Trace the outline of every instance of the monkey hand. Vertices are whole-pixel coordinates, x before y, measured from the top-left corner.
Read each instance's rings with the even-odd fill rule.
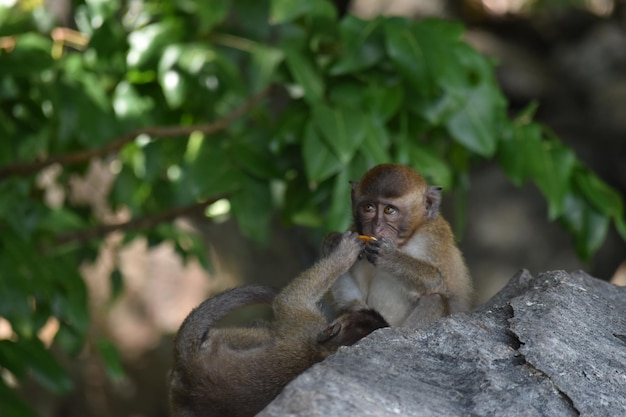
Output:
[[[377,265],[381,259],[383,259],[388,255],[392,253],[396,250],[395,246],[392,241],[386,238],[381,238],[381,239],[369,241],[365,247],[364,252],[366,257],[373,265]]]
[[[359,233],[348,231],[340,235],[336,241],[333,250],[329,255],[336,259],[340,260],[341,262],[345,262],[345,266],[346,272],[358,258],[365,246],[365,242],[357,237]]]
[[[342,234],[338,232],[331,232],[327,234],[322,243],[321,250],[321,254],[323,258],[334,252],[337,247],[342,236]]]

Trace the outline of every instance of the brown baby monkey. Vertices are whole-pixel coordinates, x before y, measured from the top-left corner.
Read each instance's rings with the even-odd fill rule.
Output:
[[[371,309],[356,309],[346,313],[329,323],[320,310],[318,302],[338,277],[348,271],[364,248],[365,243],[358,239],[358,233],[346,232],[335,239],[332,246],[325,246],[322,258],[288,285],[277,295],[266,287],[246,286],[228,291],[206,300],[190,313],[181,326],[175,339],[174,365],[169,377],[170,403],[173,417],[234,417],[253,416],[266,406],[292,379],[315,363],[334,353],[339,347],[353,344],[376,329],[389,326],[379,314]],[[235,308],[255,303],[271,303],[274,319],[263,326],[218,328],[213,325]]]
[[[381,164],[366,173],[359,182],[352,182],[352,195],[353,229],[361,235],[368,237],[363,256],[354,263],[348,272],[340,277],[333,285],[331,291],[334,301],[340,312],[374,309],[379,312],[390,325],[408,328],[418,328],[448,314],[468,311],[472,289],[470,277],[461,253],[455,243],[454,236],[448,223],[440,214],[441,187],[429,186],[417,172],[406,166],[395,164]],[[341,235],[332,232],[325,240],[325,245],[330,245]]]

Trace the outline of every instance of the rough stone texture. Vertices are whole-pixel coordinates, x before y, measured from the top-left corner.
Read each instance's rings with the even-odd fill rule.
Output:
[[[381,329],[351,348],[344,348],[326,361],[315,366],[292,382],[259,416],[484,416],[607,416],[626,415],[626,289],[593,278],[581,272],[572,274],[558,271],[541,274],[535,278],[523,270],[498,294],[471,314],[449,317],[420,331],[410,332],[397,329]]]

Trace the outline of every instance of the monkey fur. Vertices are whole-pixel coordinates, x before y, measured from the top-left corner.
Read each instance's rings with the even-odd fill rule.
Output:
[[[269,288],[258,286],[245,286],[228,291],[206,300],[190,313],[179,329],[174,344],[174,365],[169,377],[170,406],[173,417],[238,417],[253,416],[261,410],[295,377],[313,364],[322,360],[342,346],[351,345],[376,329],[389,326],[380,314],[370,309],[356,309],[340,316],[330,324],[317,304],[337,278],[348,271],[364,248],[364,244],[354,232],[346,232],[335,240],[332,250],[326,250],[322,258],[288,285],[277,295]],[[271,303],[274,319],[265,326],[216,328],[214,324],[235,308],[254,303]]]
[[[331,292],[336,308],[341,312],[372,308],[379,312],[391,326],[409,328],[421,327],[447,315],[468,310],[472,291],[471,280],[461,252],[456,246],[453,233],[448,223],[440,214],[441,187],[429,186],[421,176],[411,168],[397,164],[382,164],[373,168],[364,175],[359,182],[352,182],[352,193],[353,229],[360,234],[376,238],[368,241],[362,255],[352,266],[349,272],[340,277],[332,286]],[[339,234],[332,233],[325,238],[324,246],[332,247]]]

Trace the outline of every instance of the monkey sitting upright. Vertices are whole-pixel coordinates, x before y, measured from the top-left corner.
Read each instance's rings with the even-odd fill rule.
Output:
[[[381,164],[366,173],[359,182],[352,182],[352,207],[354,222],[353,227],[358,233],[375,238],[367,241],[363,259],[355,262],[351,269],[334,283],[331,290],[334,301],[340,312],[372,308],[379,312],[390,325],[408,328],[420,327],[446,315],[468,310],[472,290],[470,277],[461,253],[457,247],[450,226],[439,213],[442,187],[428,186],[423,178],[411,168],[396,164]],[[341,235],[332,232],[324,241],[327,246]]]
[[[368,309],[351,311],[329,323],[316,304],[330,288],[331,284],[349,269],[364,248],[364,244],[354,232],[346,232],[335,240],[332,246],[325,245],[322,259],[286,286],[278,295],[266,287],[248,286],[234,289],[206,300],[190,313],[181,326],[175,339],[174,365],[169,378],[170,404],[173,417],[236,417],[253,416],[267,405],[289,381],[312,365],[333,353],[341,346],[353,344],[374,330],[388,325],[378,312]],[[215,328],[214,324],[235,308],[248,304],[272,302],[274,320],[265,326]]]

